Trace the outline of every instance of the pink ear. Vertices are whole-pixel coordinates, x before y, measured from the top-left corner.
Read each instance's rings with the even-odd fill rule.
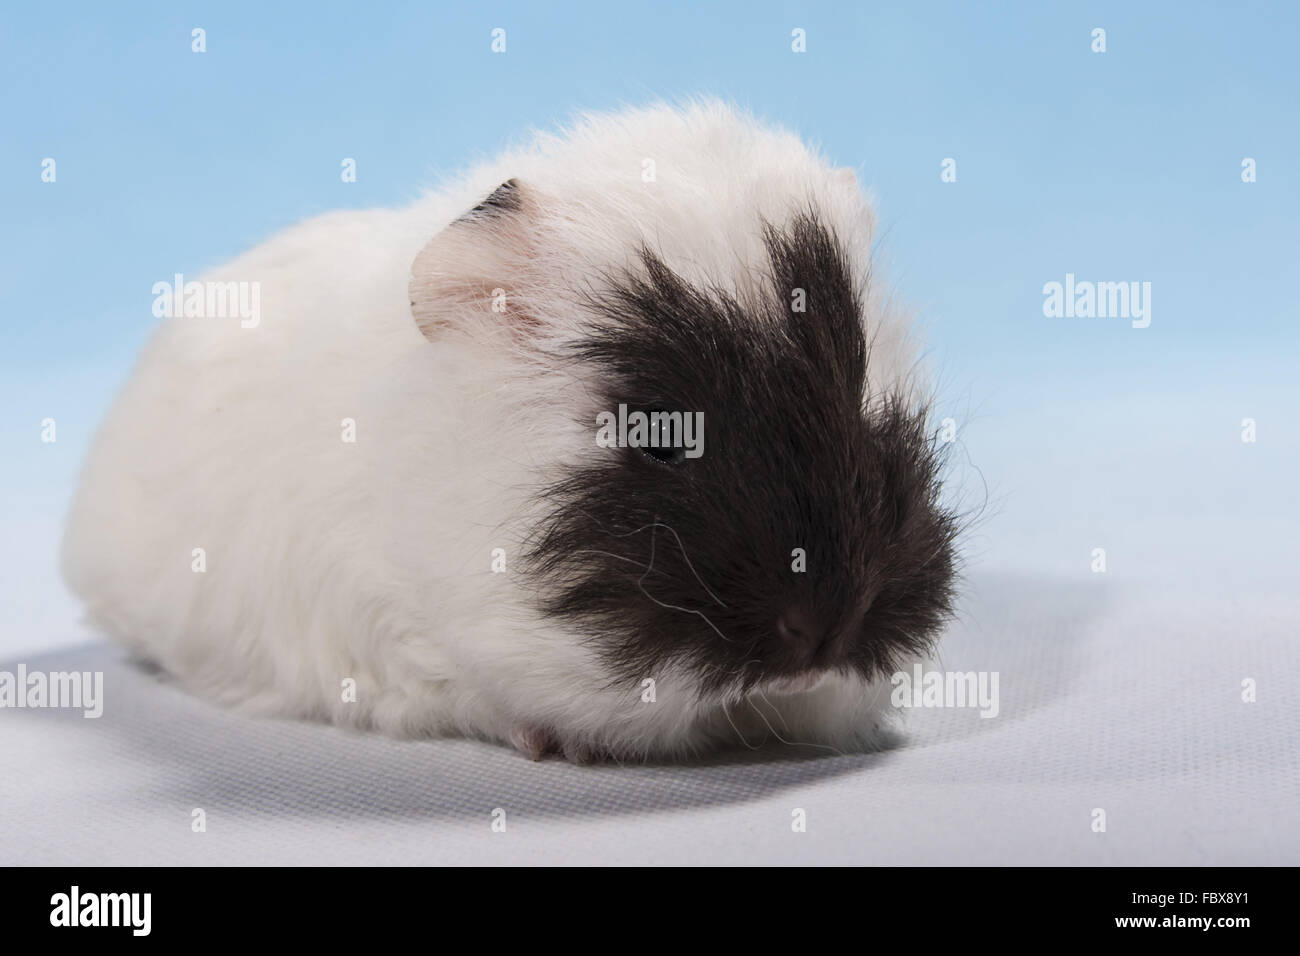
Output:
[[[429,241],[414,260],[408,287],[413,318],[425,337],[433,341],[448,330],[498,332],[503,325],[528,326],[536,321],[526,311],[523,290],[527,287],[538,244],[534,221],[534,199],[528,189],[512,179],[502,185],[469,212],[451,223]]]

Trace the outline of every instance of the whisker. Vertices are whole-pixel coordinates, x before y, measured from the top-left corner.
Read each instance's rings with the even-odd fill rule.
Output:
[[[771,708],[781,721],[784,729],[789,732],[788,724],[785,720],[779,709],[768,700],[762,690],[756,690],[755,695],[761,698],[766,705]]]
[[[746,748],[752,750],[757,750],[760,748],[756,745],[751,745],[744,736],[739,729],[732,718],[728,709],[725,699],[721,704],[721,708],[728,722]]]
[[[632,558],[597,549],[581,549],[573,552],[574,555],[589,554],[601,555],[635,565],[639,569],[646,569],[646,566]]]
[[[718,598],[702,579],[694,567],[686,551],[679,535],[673,528],[659,521],[656,516],[656,525],[664,528],[673,534],[679,548],[688,567],[706,593],[721,607],[725,608],[728,606]]]
[[[702,579],[689,557],[685,549],[679,534],[670,526],[660,521],[658,517],[652,522],[627,532],[620,533],[612,532],[605,528],[601,522],[585,510],[579,511],[597,525],[604,533],[617,538],[628,537],[642,532],[648,529],[661,527],[672,533],[682,554],[684,560],[699,584],[712,599],[721,607],[727,608],[726,604],[720,600]]]
[[[745,699],[767,726],[772,735],[780,742],[788,746],[801,746],[827,750],[839,756],[848,756],[845,752],[830,745],[792,741],[787,740],[778,733],[764,714],[754,703],[750,697]]]
[[[646,567],[644,572],[637,582],[639,588],[644,595],[659,606],[697,615],[714,630],[723,641],[731,643],[732,639],[723,634],[704,613],[698,610],[672,605],[658,600],[645,589],[643,582],[653,568],[655,552],[655,539],[652,531],[650,563]],[[648,528],[654,525],[647,525]]]

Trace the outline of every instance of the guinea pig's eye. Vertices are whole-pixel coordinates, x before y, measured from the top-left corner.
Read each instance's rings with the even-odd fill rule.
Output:
[[[682,428],[685,418],[685,414],[672,412],[663,408],[653,408],[646,411],[648,421],[649,443],[640,448],[646,455],[663,464],[679,464],[686,459],[686,450]]]
[[[685,451],[681,448],[646,447],[642,450],[648,455],[658,461],[667,464],[675,464],[679,463],[685,459]]]

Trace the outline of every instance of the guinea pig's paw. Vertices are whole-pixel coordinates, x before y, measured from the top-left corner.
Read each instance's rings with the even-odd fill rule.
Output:
[[[520,725],[510,732],[510,742],[523,755],[534,761],[539,761],[548,755],[561,755],[569,762],[576,765],[584,765],[603,761],[608,756],[603,750],[583,741],[574,739],[561,740],[556,733],[548,729],[529,725]]]
[[[545,755],[561,752],[560,742],[549,729],[525,725],[521,725],[514,728],[510,734],[510,743],[523,755],[534,761],[540,761]]]
[[[582,765],[594,763],[604,759],[604,754],[587,744],[577,741],[567,741],[562,744],[562,749],[565,759],[576,765]]]

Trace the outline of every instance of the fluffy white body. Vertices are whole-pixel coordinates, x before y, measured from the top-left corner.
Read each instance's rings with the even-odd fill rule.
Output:
[[[500,317],[471,302],[465,290],[497,287],[548,315],[562,337],[567,291],[603,270],[630,268],[643,241],[683,276],[742,294],[763,276],[762,218],[778,221],[812,201],[841,237],[859,275],[868,271],[873,215],[852,174],[833,168],[798,140],[714,102],[679,110],[666,107],[583,118],[561,136],[544,135],[405,209],[333,213],[294,227],[203,278],[260,284],[260,322],[249,329],[236,317],[164,318],[97,436],[70,515],[64,551],[65,576],[100,629],[160,665],[188,688],[228,705],[263,713],[321,719],[401,735],[463,734],[511,742],[528,751],[549,734],[570,756],[669,757],[720,745],[756,745],[766,737],[849,750],[869,747],[889,712],[889,686],[832,674],[809,689],[770,687],[745,699],[700,699],[688,673],[656,674],[653,703],[642,688],[614,687],[582,640],[536,611],[516,561],[533,521],[530,502],[557,463],[594,453],[595,405],[582,428],[572,412],[586,400],[584,379],[571,368],[524,355],[491,327]],[[514,177],[546,199],[538,232],[502,249],[451,240],[426,278],[431,323],[458,321],[482,333],[428,340],[413,317],[408,285],[420,251],[503,182]],[[871,388],[899,385],[913,364],[902,326],[873,298]]]

